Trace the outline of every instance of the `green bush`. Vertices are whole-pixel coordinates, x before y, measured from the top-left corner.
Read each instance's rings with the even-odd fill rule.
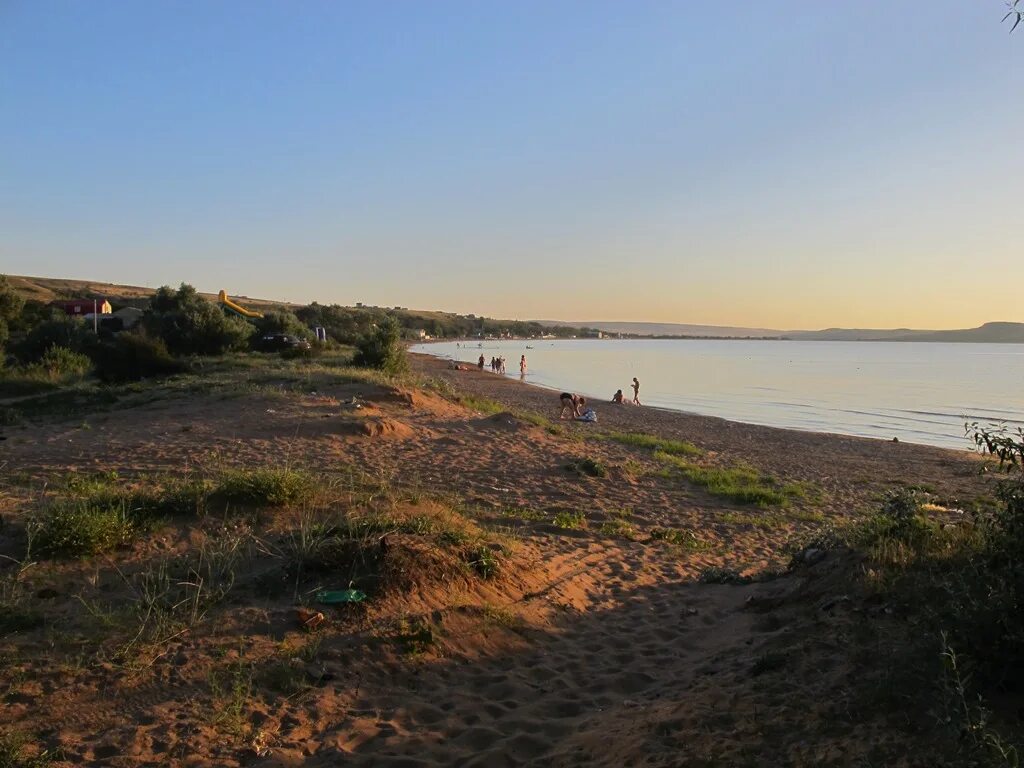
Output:
[[[123,382],[171,375],[188,370],[185,365],[172,357],[163,341],[132,333],[121,333],[109,342],[103,343],[94,350],[93,355],[99,377],[105,382]]]
[[[39,371],[52,381],[64,381],[83,378],[92,370],[92,360],[87,356],[64,347],[54,346],[46,350],[40,358],[32,367]]]
[[[143,325],[149,336],[163,340],[170,352],[176,355],[218,355],[229,351],[245,349],[256,330],[253,325],[240,318],[228,315],[213,303],[201,297],[192,286],[183,283],[176,292],[165,285],[158,290],[151,301],[149,310],[143,318]]]
[[[21,313],[25,302],[21,295],[17,293],[10,284],[6,275],[0,275],[0,367],[4,356],[3,351],[9,336],[9,326]]]
[[[264,313],[263,317],[254,319],[254,323],[259,332],[256,336],[268,334],[284,334],[311,341],[315,339],[312,330],[292,312],[287,310],[274,310]]]
[[[401,339],[401,327],[393,318],[387,317],[371,332],[356,343],[357,352],[353,361],[355,365],[379,369],[393,375],[403,373],[408,366],[405,348]]]
[[[39,361],[53,347],[60,347],[78,353],[89,354],[95,348],[99,341],[92,328],[79,318],[64,316],[47,320],[31,328],[22,340],[13,346],[14,355],[24,363],[33,363]]]

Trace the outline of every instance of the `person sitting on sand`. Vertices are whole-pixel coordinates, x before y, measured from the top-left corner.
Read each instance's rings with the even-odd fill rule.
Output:
[[[560,415],[560,419],[565,419],[566,410],[570,412],[573,419],[580,417],[582,408],[586,403],[585,397],[573,393],[563,392],[560,396],[561,410]]]
[[[634,392],[633,404],[639,406],[641,405],[638,395],[640,386],[638,379],[634,376],[632,385],[631,385]]]
[[[624,404],[625,402],[623,392],[620,388],[613,396],[611,403],[616,404]]]

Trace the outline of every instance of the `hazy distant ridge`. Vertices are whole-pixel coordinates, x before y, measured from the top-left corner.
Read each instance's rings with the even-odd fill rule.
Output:
[[[1016,343],[1024,343],[1024,322],[989,322],[977,328],[948,330],[882,329],[853,329],[833,328],[811,331],[700,325],[664,323],[583,321],[574,322],[543,321],[547,324],[593,328],[597,328],[607,332],[653,336],[671,336],[755,338],[771,337],[798,340],[857,341],[918,341],[941,342]]]

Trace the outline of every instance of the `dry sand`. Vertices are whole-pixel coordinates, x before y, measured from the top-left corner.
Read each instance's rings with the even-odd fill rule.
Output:
[[[855,565],[833,555],[811,568],[773,581],[738,586],[697,584],[696,577],[707,566],[726,566],[750,573],[787,560],[787,540],[876,506],[879,494],[900,484],[927,483],[945,504],[987,492],[973,455],[934,448],[767,428],[644,408],[599,405],[600,424],[564,423],[563,435],[532,424],[524,411],[557,418],[557,394],[485,373],[449,370],[442,362],[417,356],[416,370],[463,393],[499,400],[508,412],[480,414],[429,391],[333,383],[302,392],[256,393],[233,398],[193,395],[59,423],[7,430],[0,457],[9,484],[3,500],[0,552],[17,558],[24,543],[20,523],[50,484],[71,472],[116,471],[126,478],[238,466],[296,465],[332,474],[353,466],[406,491],[404,506],[450,500],[479,526],[513,538],[516,544],[497,578],[485,581],[457,575],[440,582],[415,583],[354,615],[325,608],[326,623],[312,635],[296,627],[293,597],[247,580],[200,625],[127,663],[106,656],[99,605],[136,600],[125,580],[161,557],[193,550],[221,521],[173,525],[129,549],[82,563],[39,563],[23,577],[48,617],[44,627],[0,637],[0,690],[5,691],[0,726],[29,732],[40,745],[62,749],[66,765],[313,766],[527,766],[926,765],[930,746],[913,717],[894,721],[886,711],[857,708],[858,667],[846,646],[866,626],[883,654],[891,622],[881,607],[861,604],[848,578]],[[784,509],[763,509],[725,501],[661,469],[647,451],[588,436],[609,430],[640,431],[692,442],[707,452],[700,461],[721,467],[746,463],[782,481],[801,482],[815,491]],[[304,664],[314,684],[284,696],[251,676],[235,731],[217,716],[232,704],[215,682],[234,669],[265,670],[284,648],[312,647]],[[430,628],[430,643],[410,653],[385,640],[412,619]],[[658,528],[687,529],[703,544],[696,551],[651,538]],[[584,456],[610,467],[606,478],[582,478],[565,471],[565,464]],[[295,521],[282,512],[250,533],[267,542]],[[553,524],[558,514],[582,513],[586,523],[577,531]],[[273,560],[254,548],[250,577]],[[604,525],[626,520],[633,537],[620,536]],[[396,537],[393,547],[420,545]]]

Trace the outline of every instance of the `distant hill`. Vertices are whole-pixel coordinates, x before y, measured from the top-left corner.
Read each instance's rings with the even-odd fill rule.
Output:
[[[143,306],[155,292],[154,288],[124,285],[80,279],[47,278],[9,275],[8,278],[12,286],[27,299],[47,303],[61,299],[86,298],[103,298],[112,300],[116,303]],[[246,304],[259,307],[288,306],[298,306],[289,303],[264,299],[256,299],[241,295],[231,293],[232,298],[243,300]],[[200,293],[209,300],[216,300],[217,293]]]
[[[595,328],[610,333],[617,333],[646,336],[681,336],[723,338],[751,338],[780,337],[785,333],[779,330],[721,326],[664,323],[599,321],[575,322],[543,320],[542,324],[555,326]]]
[[[598,321],[575,322],[545,320],[540,322],[545,326],[564,328],[596,328],[606,332],[643,336],[715,338],[769,338],[799,340],[845,341],[910,341],[998,343],[1024,343],[1024,322],[989,322],[977,328],[948,330],[882,329],[854,329],[832,328],[812,331],[669,323]],[[106,298],[122,304],[143,305],[155,291],[149,287],[130,286],[87,280],[9,276],[11,283],[25,298],[43,302],[69,298]],[[293,307],[300,306],[291,303],[231,294],[233,298],[242,300],[245,304],[264,309],[276,306]],[[455,316],[450,313],[402,309],[403,313],[423,322]],[[215,300],[217,294],[201,294]]]
[[[611,333],[634,334],[644,336],[664,336],[718,338],[774,338],[795,340],[848,341],[916,341],[939,342],[1015,343],[1024,343],[1024,322],[989,322],[977,328],[948,330],[880,329],[854,329],[832,328],[812,331],[701,325],[664,323],[581,321],[572,322],[544,321],[545,324],[578,327],[595,328]]]

